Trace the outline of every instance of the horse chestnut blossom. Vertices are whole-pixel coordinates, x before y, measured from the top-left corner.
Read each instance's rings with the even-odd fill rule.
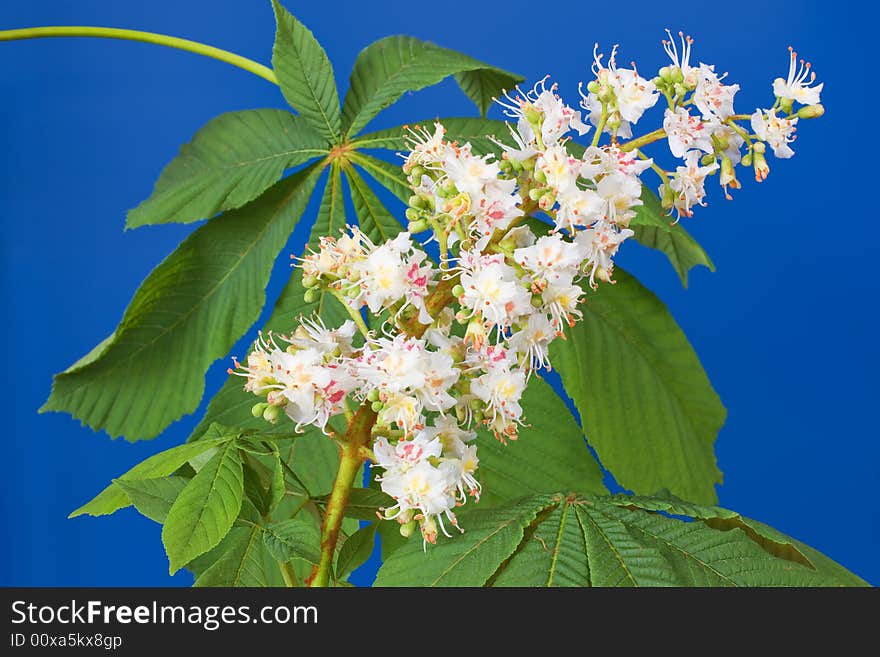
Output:
[[[735,167],[752,167],[758,182],[768,177],[767,145],[777,158],[790,158],[797,121],[822,116],[821,91],[809,64],[797,65],[793,50],[788,78],[774,81],[775,103],[750,114],[736,114],[733,105],[738,88],[708,64],[691,65],[693,39],[680,34],[680,48],[671,35],[662,44],[671,61],[653,79],[641,78],[636,68],[619,68],[615,45],[605,66],[596,46],[592,68],[595,78],[580,89],[582,112],[566,104],[546,77],[529,90],[516,89],[497,102],[509,120],[509,135],[493,135],[496,153],[481,153],[470,143],[450,139],[443,124],[410,128],[403,172],[412,194],[406,212],[408,230],[382,243],[374,243],[356,226],[323,238],[298,260],[307,302],[330,294],[351,316],[339,327],[327,327],[320,318],[304,318],[290,335],[261,335],[244,363],[234,362],[246,390],[263,399],[253,407],[254,414],[274,423],[286,415],[300,432],[308,424],[343,442],[355,424],[368,433],[363,448],[377,470],[376,482],[396,503],[380,511],[381,518],[397,521],[405,537],[419,528],[426,545],[460,527],[454,510],[480,495],[477,447],[481,430],[504,443],[517,439],[528,415],[521,399],[531,377],[551,368],[550,345],[584,317],[580,306],[600,284],[614,284],[614,259],[624,242],[635,234],[646,190],[641,177],[649,171],[660,177],[659,197],[663,208],[678,221],[708,203],[707,183],[717,174],[725,196],[740,186]],[[661,98],[667,102],[658,128],[635,137],[635,127]],[[668,170],[641,149],[662,140],[668,143],[654,155],[679,160]],[[440,251],[436,263],[414,237],[424,232]],[[580,146],[571,139],[591,133],[590,143]],[[333,426],[349,425],[345,435]]]

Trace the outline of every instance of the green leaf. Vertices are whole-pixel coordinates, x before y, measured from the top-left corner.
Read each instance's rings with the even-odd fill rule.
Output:
[[[197,442],[180,445],[154,455],[148,458],[121,475],[89,502],[73,511],[68,518],[72,518],[84,514],[95,516],[107,515],[132,504],[125,490],[120,486],[120,481],[131,481],[164,477],[173,473],[193,458],[217,446],[234,439],[235,435],[218,435],[216,429],[212,426],[212,432]]]
[[[256,198],[279,179],[285,170],[328,152],[322,140],[308,126],[303,119],[283,110],[261,109],[226,113],[212,120],[196,133],[192,141],[182,147],[178,156],[167,165],[160,176],[150,197],[128,213],[127,228],[134,228],[145,224],[186,223],[212,217],[219,212],[238,208]]]
[[[380,509],[394,506],[396,502],[379,489],[354,487],[351,491],[344,513],[345,517],[361,520],[375,521]],[[315,502],[322,508],[326,505],[329,494],[315,498]]]
[[[621,503],[601,495],[537,496],[491,510],[475,510],[460,514],[465,533],[440,542],[422,554],[422,546],[412,542],[392,554],[380,569],[375,585],[404,586],[720,586],[841,586],[852,581],[830,576],[797,562],[775,556],[739,528],[720,530],[698,521],[683,520],[637,508],[621,508]],[[524,528],[504,544],[504,550],[485,549],[486,537],[507,532],[511,526]]]
[[[712,503],[717,499],[714,486],[722,477],[715,460],[713,444],[727,414],[691,346],[663,303],[629,274],[616,267],[616,285],[606,285],[587,296],[583,320],[566,332],[566,340],[556,340],[551,346],[551,359],[560,373],[566,391],[578,409],[586,437],[605,466],[623,487],[645,495],[665,488],[680,497],[702,503]]]
[[[478,452],[480,459],[478,477],[483,487],[480,506],[494,506],[533,493],[550,493],[562,489],[606,493],[601,469],[586,445],[580,428],[565,404],[547,383],[534,375],[526,389],[522,402],[527,425],[520,429],[519,438],[505,446],[486,432],[480,432]]]
[[[458,118],[431,119],[404,126],[399,126],[362,135],[353,140],[353,144],[357,149],[372,148],[379,148],[405,152],[410,150],[408,126],[421,125],[433,131],[433,121],[440,121],[446,129],[445,139],[449,141],[457,141],[461,144],[470,143],[475,154],[497,153],[500,149],[493,139],[508,143],[511,141],[507,124],[503,121],[481,118],[464,117]]]
[[[525,530],[540,512],[555,504],[554,497],[538,495],[495,509],[483,509],[478,512],[461,513],[461,525],[466,531],[449,539],[441,536],[436,544],[425,549],[421,540],[411,540],[388,556],[378,572],[373,586],[479,586],[487,582],[501,563],[511,556],[523,539]]]
[[[218,544],[230,530],[242,506],[243,486],[242,462],[237,444],[229,441],[217,450],[214,456],[193,478],[180,494],[168,512],[162,532],[162,539],[170,561],[169,572],[172,574],[198,556],[206,552]]]
[[[655,193],[646,187],[643,187],[641,197],[643,204],[636,209],[636,215],[631,221],[630,226],[635,233],[634,237],[642,244],[665,253],[685,288],[687,287],[689,270],[698,265],[702,265],[715,272],[715,265],[700,245],[684,228],[680,223],[672,223],[669,216],[665,214]]]
[[[286,493],[285,473],[281,459],[280,454],[276,453],[274,457],[274,461],[272,473],[272,477],[270,481],[269,492],[269,505],[268,509],[271,513],[281,503]]]
[[[312,229],[309,244],[317,249],[319,237],[324,236],[337,236],[338,232],[346,227],[344,202],[342,188],[341,169],[335,161],[331,166],[317,217]]]
[[[354,152],[351,157],[352,161],[369,173],[371,177],[391,192],[404,203],[408,205],[409,199],[413,194],[401,167],[384,161],[365,154]]]
[[[124,435],[130,440],[155,436],[174,420],[198,407],[204,388],[204,373],[214,360],[225,355],[241,335],[257,319],[265,300],[265,288],[275,259],[302,214],[320,170],[314,166],[283,180],[250,204],[205,224],[183,241],[174,252],[151,273],[135,295],[113,337],[87,364],[74,366],[55,377],[52,393],[41,411],[67,411],[96,430],[104,429],[112,435]]]
[[[375,524],[370,524],[361,528],[347,539],[342,545],[337,557],[335,572],[337,579],[343,579],[368,560],[373,550],[376,528]]]
[[[246,527],[233,527],[221,545],[228,546],[219,558],[199,575],[194,583],[194,587],[261,587],[280,586],[282,582],[278,565],[265,546],[263,540],[263,530],[259,525],[253,524]]]
[[[168,512],[176,499],[189,482],[189,478],[178,476],[165,477],[127,481],[123,479],[117,479],[113,482],[120,487],[134,506],[141,514],[154,521],[161,524],[165,521]]]
[[[489,69],[465,71],[455,74],[455,79],[461,89],[477,106],[481,115],[485,116],[493,102],[506,91],[510,90],[522,79],[505,72]]]
[[[338,92],[332,66],[324,50],[309,30],[286,10],[277,0],[273,0],[277,28],[272,60],[273,68],[284,96],[290,105],[296,109],[315,131],[330,143],[337,143],[341,128]]]
[[[479,71],[492,74],[480,80],[479,89],[474,78],[469,79],[465,91],[482,110],[486,94],[493,86],[497,88],[495,96],[504,88],[510,88],[523,79],[518,76],[493,67],[465,55],[407,36],[391,36],[375,42],[360,52],[354,65],[350,79],[350,87],[343,104],[342,121],[344,136],[354,135],[383,109],[392,104],[406,92],[418,90],[437,83],[451,75],[468,71]]]
[[[393,238],[404,229],[400,222],[389,212],[363,179],[352,167],[348,167],[345,172],[358,221],[359,227],[374,243],[378,244]]]
[[[320,560],[320,547],[321,539],[320,534],[315,526],[307,522],[295,518],[268,525],[264,529],[264,542],[267,548],[276,560],[283,562],[296,558],[301,558],[313,564],[318,564]]]

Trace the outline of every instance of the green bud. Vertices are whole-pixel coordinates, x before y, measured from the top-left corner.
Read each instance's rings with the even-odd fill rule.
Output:
[[[452,294],[457,298],[463,295],[465,291],[463,287],[459,283],[452,288]]]
[[[416,182],[420,181],[422,176],[427,172],[421,165],[417,165],[412,167],[410,171],[410,175]]]
[[[786,114],[791,114],[793,110],[793,100],[789,98],[780,98],[780,107]]]
[[[540,308],[544,303],[543,299],[542,299],[541,295],[533,295],[531,299],[531,305],[536,308]]]
[[[478,423],[482,423],[484,419],[484,414],[480,411],[474,411],[472,414],[474,421]]]
[[[669,66],[665,66],[661,68],[658,72],[659,76],[662,80],[667,81],[671,79],[672,72]]]
[[[411,222],[414,222],[420,219],[423,213],[414,208],[411,207],[406,209],[405,214],[406,218]]]
[[[502,172],[509,173],[515,168],[512,162],[506,158],[502,158],[498,163],[499,168]]]
[[[661,205],[663,209],[668,210],[672,208],[674,204],[674,192],[667,182],[665,183],[662,189],[661,198]]]
[[[304,297],[305,303],[313,303],[317,302],[319,295],[319,290],[313,287],[305,290]]]
[[[318,285],[319,281],[318,277],[309,275],[311,276],[303,276],[302,283],[305,288],[312,288]]]
[[[262,416],[264,411],[269,405],[267,402],[261,402],[254,405],[251,410],[253,416],[258,418]]]
[[[407,229],[411,234],[416,234],[427,231],[429,228],[429,222],[423,219],[417,219],[409,222]]]
[[[539,170],[535,171],[534,176],[535,180],[536,180],[541,183],[547,183],[546,176],[542,170],[538,169]]]
[[[598,94],[601,92],[602,86],[597,80],[592,80],[587,86],[588,91],[594,94]]]
[[[672,82],[676,84],[680,84],[684,82],[684,76],[682,70],[678,67],[676,67],[671,70],[669,78]]]
[[[703,166],[708,166],[712,164],[715,160],[715,154],[707,154],[702,157],[700,161]]]
[[[747,153],[742,159],[741,162],[743,166],[750,167],[752,164],[752,157],[751,153]]]
[[[529,192],[529,198],[532,200],[538,200],[547,190],[535,189],[530,189]]]
[[[652,79],[652,82],[654,85],[659,87],[663,85],[664,82],[662,78],[658,76]]]
[[[478,399],[472,399],[469,403],[470,408],[475,411],[479,410],[483,405],[482,401]]]
[[[371,390],[370,390],[366,397],[368,401],[373,402],[375,402],[379,400],[379,392],[377,389],[373,389]]]
[[[377,413],[383,410],[384,406],[383,402],[378,401],[374,401],[376,402],[372,402],[371,407],[372,410]]]
[[[824,115],[824,106],[819,104],[802,107],[798,110],[797,115],[799,118],[808,119],[820,117]]]
[[[263,419],[273,424],[277,423],[279,417],[281,413],[281,409],[279,406],[269,405],[267,405],[263,412]]]
[[[410,520],[409,522],[400,525],[399,528],[400,533],[404,538],[408,538],[415,532],[417,525],[416,521]]]
[[[673,87],[674,93],[680,97],[684,97],[688,91],[687,87],[681,83],[676,83]]]

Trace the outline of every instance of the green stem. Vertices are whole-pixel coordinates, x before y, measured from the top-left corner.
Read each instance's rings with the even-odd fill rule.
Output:
[[[660,128],[635,139],[633,139],[621,145],[620,148],[623,151],[630,151],[636,149],[664,138],[666,137],[666,133],[664,129]]]
[[[322,528],[320,560],[311,577],[310,587],[328,587],[330,582],[334,554],[348,499],[364,459],[361,449],[370,443],[371,429],[376,419],[376,414],[367,403],[359,409],[351,423],[342,446],[339,468],[327,503]]]
[[[365,339],[369,337],[369,329],[359,311],[355,310],[347,301],[341,291],[333,287],[327,288],[333,296],[343,305]]]
[[[278,81],[272,69],[242,56],[197,42],[161,34],[117,28],[77,26],[50,26],[44,27],[26,28],[0,31],[0,41],[9,41],[42,38],[69,37],[90,37],[115,39],[144,42],[183,50],[216,59],[241,68],[277,85]]]
[[[299,585],[298,579],[294,570],[290,562],[283,562],[279,561],[278,564],[285,583],[286,587],[298,587]]]

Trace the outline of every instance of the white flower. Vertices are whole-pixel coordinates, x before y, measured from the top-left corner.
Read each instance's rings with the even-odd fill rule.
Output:
[[[645,160],[640,159],[633,152],[621,150],[615,143],[602,146],[591,146],[586,149],[582,159],[580,175],[589,180],[596,180],[604,175],[612,173],[621,173],[630,176],[638,176],[652,165],[653,160],[649,159]]]
[[[544,150],[538,158],[536,164],[536,169],[542,173],[546,180],[546,185],[552,189],[556,194],[563,194],[577,189],[576,182],[580,172],[581,164],[580,160],[571,156],[564,146],[555,145]]]
[[[501,329],[509,326],[522,316],[532,311],[531,296],[519,279],[515,269],[504,263],[503,258],[496,256],[479,256],[462,259],[471,261],[469,265],[462,265],[462,273],[459,281],[464,291],[460,299],[461,304],[479,314],[484,321]]]
[[[372,389],[390,393],[410,392],[422,387],[425,383],[424,357],[425,345],[424,340],[398,335],[393,338],[380,337],[369,341],[364,345],[362,354],[351,363],[357,376],[363,383],[362,389],[366,392]]]
[[[731,116],[735,113],[733,105],[735,95],[740,89],[739,84],[725,85],[721,82],[725,76],[718,77],[711,66],[700,65],[699,78],[695,89],[693,98],[694,102],[704,118],[709,119],[715,118],[723,120]]]
[[[613,99],[607,108],[605,131],[627,138],[632,136],[631,125],[637,122],[646,110],[654,106],[659,98],[655,84],[651,81],[641,77],[635,69],[622,69],[617,67],[616,62],[617,45],[613,46],[606,68],[601,61],[603,55],[598,52],[598,42],[594,46],[594,62],[592,70],[603,92],[611,92]],[[585,94],[580,90],[582,98],[581,107],[589,112],[589,121],[597,127],[602,122],[603,106],[599,93],[590,92]]]
[[[556,144],[570,130],[574,130],[583,136],[590,128],[582,122],[580,112],[564,104],[559,96],[555,93],[556,85],[546,86],[547,76],[535,84],[532,90],[524,93],[518,86],[515,94],[507,94],[504,99],[498,101],[507,116],[516,119],[518,136],[514,137],[520,146],[518,159],[527,159],[528,151],[534,149],[539,150]],[[533,128],[536,124],[540,125],[542,144],[538,144]]]
[[[697,84],[700,73],[699,67],[691,67],[690,60],[691,51],[694,40],[689,36],[685,36],[683,32],[679,30],[678,35],[681,42],[681,52],[679,53],[675,40],[671,32],[667,28],[666,32],[670,40],[662,40],[662,44],[666,53],[670,58],[674,67],[680,70],[684,78],[684,84],[689,88],[694,88]]]
[[[673,111],[667,108],[664,115],[663,128],[666,134],[670,150],[675,157],[684,158],[689,151],[696,149],[709,153],[713,152],[714,148],[711,139],[712,130],[710,125],[706,123],[699,117],[690,115],[686,108],[680,107]]]
[[[526,325],[515,332],[507,341],[512,349],[524,357],[524,367],[529,370],[542,368],[551,369],[548,350],[550,342],[557,336],[558,331],[544,313],[533,313],[528,319]]]
[[[634,208],[643,204],[640,198],[641,192],[641,183],[637,177],[620,173],[613,173],[605,176],[599,181],[596,187],[596,193],[606,202],[605,213],[605,219],[610,223],[623,227],[627,227],[632,219],[636,215]]]
[[[591,287],[596,288],[595,278],[609,282],[613,271],[613,258],[623,241],[632,236],[634,232],[629,229],[618,230],[613,224],[601,222],[593,228],[579,232],[574,239],[581,244],[586,251],[590,270],[589,278]]]
[[[571,283],[577,273],[578,269],[586,257],[586,252],[579,243],[566,241],[559,233],[540,237],[533,246],[514,250],[513,259],[531,274],[534,279],[552,282],[562,282]]]
[[[312,318],[301,318],[301,323],[291,337],[286,340],[297,349],[313,348],[326,355],[350,355],[352,351],[352,339],[356,331],[356,326],[352,320],[347,320],[339,327],[335,329],[328,329],[320,317],[316,316]]]
[[[713,124],[712,129],[712,135],[723,145],[727,145],[720,151],[730,159],[732,164],[737,165],[742,159],[741,148],[744,143],[744,138],[730,126],[723,124]]]
[[[718,169],[719,165],[716,161],[707,166],[701,166],[700,161],[701,156],[699,152],[693,151],[688,154],[685,165],[677,167],[674,177],[670,182],[670,186],[674,193],[673,206],[679,217],[683,215],[689,217],[693,215],[692,206],[697,205],[706,205],[703,201],[705,194],[704,184],[706,176]]]
[[[595,190],[574,188],[557,198],[558,206],[554,218],[554,222],[557,229],[563,229],[573,233],[578,226],[587,226],[606,215],[607,203]]]
[[[407,435],[424,426],[425,420],[423,413],[423,409],[420,399],[413,395],[401,393],[382,394],[381,399],[383,406],[377,415],[377,426],[396,426]]]
[[[773,93],[780,98],[798,102],[805,105],[811,105],[820,103],[820,96],[824,83],[811,87],[817,75],[811,71],[811,64],[801,59],[798,67],[797,54],[790,46],[790,66],[787,79],[778,78],[773,81]]]
[[[410,151],[403,166],[404,172],[408,174],[414,166],[418,165],[427,168],[435,168],[446,156],[451,146],[444,141],[446,129],[441,123],[435,121],[434,126],[435,130],[432,134],[427,128],[420,126],[408,129],[406,138]],[[411,181],[418,184],[420,181]]]
[[[787,145],[795,140],[796,125],[798,118],[786,118],[776,117],[776,109],[766,110],[758,109],[751,117],[751,126],[758,138],[769,143],[776,157],[785,159],[794,156],[794,151]]]
[[[526,380],[524,372],[518,369],[510,369],[507,360],[492,363],[487,372],[471,381],[471,392],[486,405],[486,416],[484,421],[489,429],[503,442],[506,438],[515,439],[517,431],[517,424],[522,416],[523,409],[520,404],[520,399],[525,388]]]
[[[552,322],[557,331],[561,332],[565,325],[573,326],[576,320],[582,318],[582,313],[578,308],[580,300],[584,293],[582,288],[576,284],[562,285],[549,284],[541,293],[544,310],[549,313],[552,318]],[[587,232],[582,231],[578,236]]]
[[[458,191],[469,194],[473,200],[480,195],[484,186],[497,179],[500,169],[497,162],[492,161],[492,155],[479,157],[472,154],[470,144],[465,144],[464,146],[448,153],[442,164],[443,170],[450,181],[454,183]]]

